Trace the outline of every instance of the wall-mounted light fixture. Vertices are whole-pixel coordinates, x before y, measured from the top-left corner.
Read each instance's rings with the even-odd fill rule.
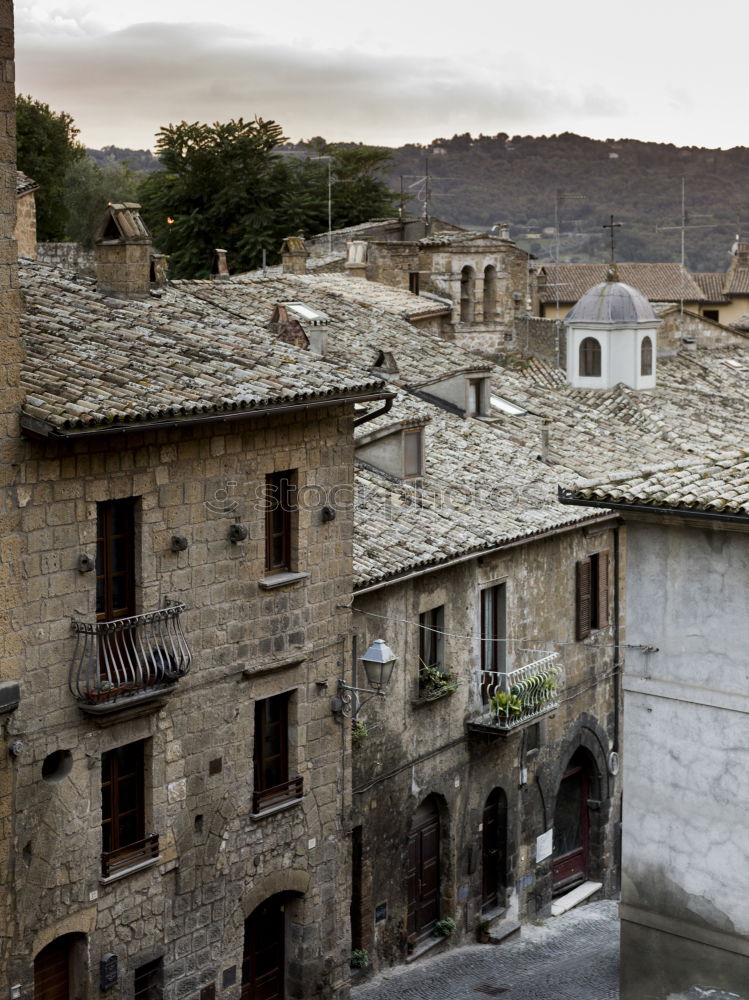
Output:
[[[372,696],[385,697],[385,689],[390,681],[397,657],[383,639],[376,639],[359,659],[362,662],[369,687],[364,688],[348,685],[342,679],[338,679],[338,696],[332,699],[331,705],[333,713],[340,716],[351,716],[355,708],[361,707],[362,702],[357,699],[355,704],[353,694],[368,694]]]

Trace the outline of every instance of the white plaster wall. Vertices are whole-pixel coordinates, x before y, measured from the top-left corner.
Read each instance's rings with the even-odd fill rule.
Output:
[[[749,865],[747,861],[747,809],[749,794],[749,534],[716,530],[702,521],[686,526],[630,521],[627,528],[626,649],[624,720],[624,792],[622,901],[718,933],[749,934]],[[650,653],[630,648],[631,643],[658,647]]]

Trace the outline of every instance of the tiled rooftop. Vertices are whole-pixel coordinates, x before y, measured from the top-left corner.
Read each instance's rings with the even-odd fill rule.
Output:
[[[407,291],[362,278],[352,278],[345,274],[329,274],[316,276],[299,276],[301,280],[316,289],[322,290],[353,304],[382,310],[410,320],[417,320],[422,317],[450,313],[452,307],[450,301],[417,295]]]
[[[16,195],[19,196],[38,190],[39,184],[30,178],[21,171],[17,169],[16,188]]]
[[[749,457],[744,449],[732,454],[707,461],[690,461],[643,469],[636,473],[577,484],[568,494],[575,501],[599,501],[624,506],[637,505],[665,511],[691,511],[749,518]]]
[[[40,427],[66,431],[256,408],[375,391],[383,386],[377,377],[337,359],[324,360],[275,340],[267,326],[271,312],[232,313],[190,293],[189,287],[170,288],[163,298],[132,302],[100,296],[92,280],[64,273],[54,267],[23,260],[19,271],[24,299],[22,329],[28,357],[23,376],[27,396],[23,411],[26,421],[37,421]]]
[[[723,292],[723,288],[726,278],[726,273],[693,273],[692,276],[702,290],[705,296],[705,301],[709,303],[726,304],[730,302],[730,298]]]
[[[706,297],[700,286],[689,272],[678,263],[616,263],[620,281],[639,290],[651,301],[705,301]],[[558,295],[560,303],[567,304],[576,302],[592,287],[605,280],[607,264],[575,264],[559,263],[543,265],[547,283],[539,287],[540,302],[547,304],[555,303]]]

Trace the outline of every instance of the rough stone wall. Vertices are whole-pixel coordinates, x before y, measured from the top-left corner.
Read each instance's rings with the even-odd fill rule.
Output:
[[[11,0],[0,0],[0,681],[19,681],[24,663],[21,616],[23,611],[22,574],[22,530],[19,511],[12,501],[14,483],[17,479],[20,448],[18,413],[23,397],[19,381],[23,352],[19,334],[19,300],[17,274],[17,250],[14,238],[16,202],[14,55],[13,8]],[[13,887],[13,872],[16,861],[9,849],[12,837],[13,764],[6,748],[10,716],[0,714],[0,803],[0,910],[0,970],[6,969],[14,916],[16,896]],[[0,973],[0,985],[8,981]]]
[[[97,288],[100,293],[125,298],[145,298],[150,292],[150,264],[151,242],[140,243],[115,243],[109,242],[97,243],[95,248]]]
[[[414,243],[396,243],[370,242],[368,247],[367,268],[367,278],[390,286],[407,290],[409,289],[409,273],[421,270],[418,245]]]
[[[15,230],[15,236],[19,256],[35,259],[37,255],[36,242],[36,214],[35,193],[32,191],[17,198],[17,218]]]
[[[514,337],[510,348],[524,356],[537,358],[562,369],[566,370],[566,335],[564,325],[548,319],[524,316],[516,319],[514,323]]]
[[[37,243],[37,259],[45,263],[71,270],[83,275],[94,277],[96,272],[95,258],[94,251],[87,249],[80,244],[76,243],[60,242],[62,243]]]
[[[555,802],[561,778],[574,751],[582,745],[590,752],[597,774],[590,796],[601,804],[591,814],[590,878],[603,882],[605,895],[614,895],[617,887],[616,846],[620,804],[619,782],[607,773],[606,758],[616,739],[613,626],[594,632],[589,640],[575,642],[575,562],[605,548],[611,553],[610,585],[613,596],[614,530],[601,528],[590,532],[578,529],[424,575],[412,581],[384,588],[355,598],[355,609],[354,624],[360,649],[377,636],[385,638],[400,658],[386,699],[370,701],[360,713],[370,732],[363,747],[354,751],[353,824],[363,826],[363,946],[368,949],[374,968],[400,963],[406,958],[406,849],[412,814],[427,795],[435,794],[442,806],[442,916],[452,916],[458,924],[449,944],[472,941],[481,913],[483,808],[492,789],[502,787],[508,799],[507,893],[505,914],[498,915],[498,925],[549,915],[551,896],[551,858],[535,863],[536,838],[553,826]],[[479,588],[504,580],[507,586],[507,636],[524,638],[508,645],[508,663],[515,667],[542,657],[546,651],[558,650],[567,677],[559,708],[539,721],[539,750],[526,752],[527,729],[494,738],[468,733],[465,722],[480,701],[479,683],[480,649],[476,636],[480,631]],[[458,690],[434,700],[418,700],[419,629],[403,622],[419,623],[419,614],[443,603],[445,612],[445,668],[458,675]],[[375,906],[387,904],[387,919],[374,921]]]
[[[749,342],[747,335],[731,330],[720,324],[688,311],[683,314],[676,308],[661,315],[662,324],[657,331],[657,356],[668,356],[684,348],[683,339],[686,338],[694,341],[697,346],[709,348],[746,347]]]
[[[228,1000],[240,994],[244,918],[269,895],[287,890],[289,997],[332,997],[346,994],[350,872],[342,819],[349,806],[349,729],[331,715],[330,696],[349,659],[352,515],[333,495],[333,486],[351,487],[353,463],[352,417],[345,407],[299,415],[65,443],[25,441],[14,488],[5,494],[7,515],[19,522],[27,543],[15,577],[26,579],[26,603],[15,612],[26,634],[21,705],[10,721],[8,738],[23,740],[25,751],[0,773],[0,791],[13,779],[16,817],[0,844],[10,852],[20,906],[7,973],[25,1000],[33,997],[33,956],[61,933],[87,934],[89,997],[96,994],[100,958],[110,951],[118,955],[119,983],[107,996],[130,1000],[134,968],[150,957],[163,956],[166,1000],[193,997],[211,983]],[[192,669],[160,703],[94,718],[81,712],[67,684],[75,646],[69,619],[94,619],[96,574],[78,572],[78,556],[95,554],[97,501],[136,496],[137,611],[156,610],[166,598],[185,601],[184,630],[193,655]],[[146,742],[146,828],[160,834],[160,863],[104,885],[101,880],[101,753],[139,739]],[[260,820],[251,818],[255,700],[290,691],[289,772],[304,777],[304,799]],[[270,472],[297,468],[299,487],[308,489],[296,525],[297,569],[310,577],[269,591],[258,586],[264,576],[264,513],[256,495]],[[73,769],[56,781],[41,778],[43,760],[56,750],[70,751]],[[248,541],[232,544],[227,532],[235,521],[248,525]],[[339,517],[323,524],[319,507],[333,501]],[[187,550],[171,552],[172,534],[187,536]],[[6,649],[2,669],[16,669],[13,651]],[[4,556],[12,551],[12,540],[3,533]]]

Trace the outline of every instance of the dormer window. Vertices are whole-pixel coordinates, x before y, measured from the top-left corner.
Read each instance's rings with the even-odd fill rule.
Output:
[[[422,429],[420,428],[403,431],[403,474],[404,478],[413,478],[420,477],[423,473],[423,452]]]
[[[467,398],[466,415],[471,416],[481,416],[487,414],[487,402],[488,390],[486,378],[474,378],[467,380]]]

